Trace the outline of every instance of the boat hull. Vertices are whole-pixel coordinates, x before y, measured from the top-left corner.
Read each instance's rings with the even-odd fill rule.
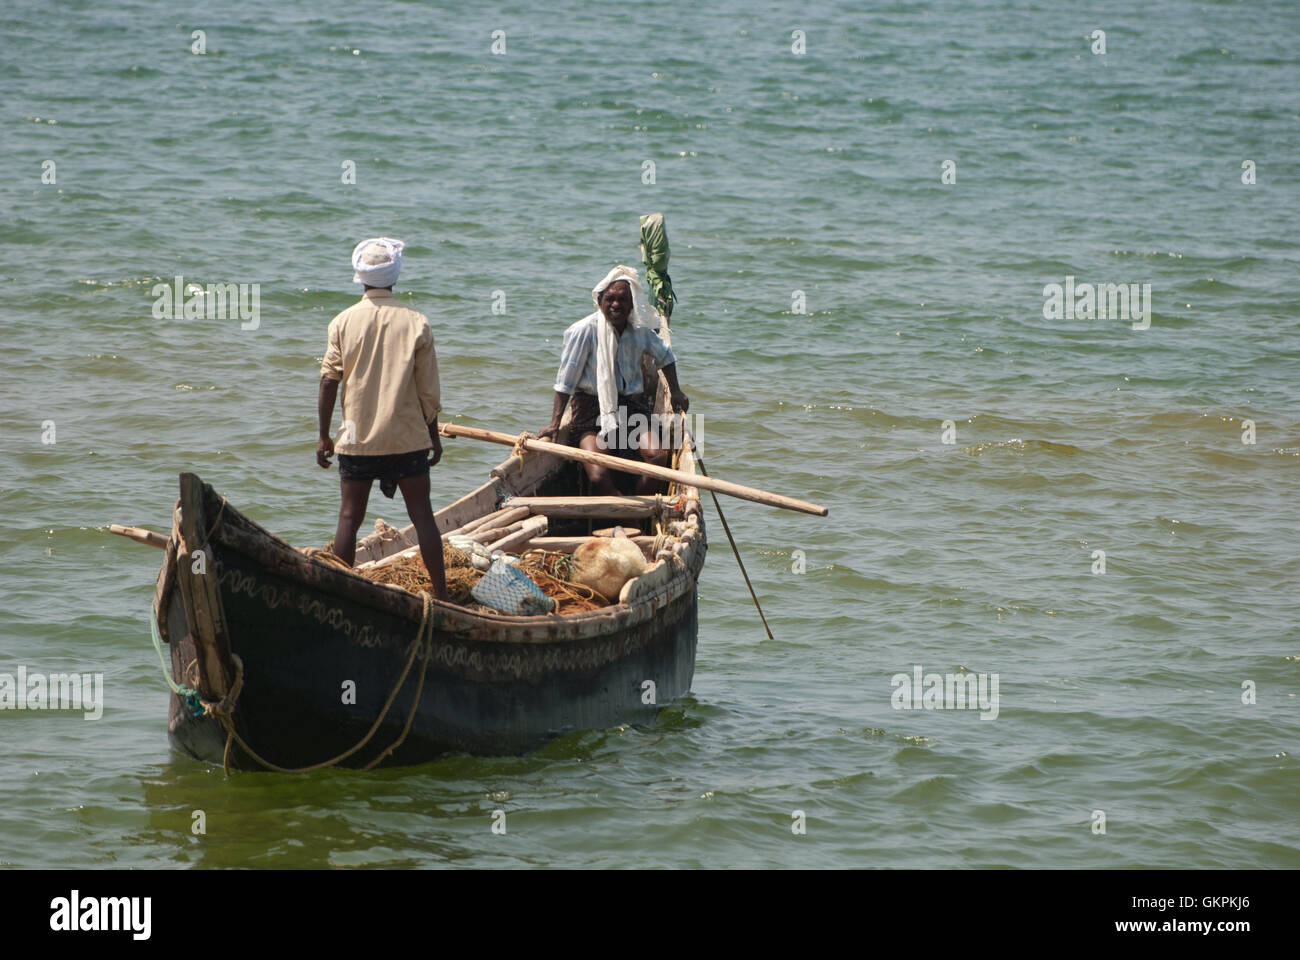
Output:
[[[623,631],[552,644],[476,640],[435,629],[422,692],[409,733],[390,759],[393,764],[419,763],[448,752],[499,755],[524,753],[567,731],[653,721],[659,706],[689,692],[693,674],[697,632],[697,600],[694,588],[667,604],[658,617]],[[243,684],[235,716],[238,732],[262,758],[284,768],[311,765],[341,754],[365,737],[395,686],[399,691],[383,722],[366,746],[341,764],[361,767],[397,739],[414,703],[424,655],[419,649],[404,683],[397,687],[420,626],[409,620],[313,595],[303,586],[272,576],[238,555],[223,558],[218,572],[233,651],[243,663]],[[226,734],[214,718],[194,718],[174,694],[168,732],[174,748],[198,760],[222,763]],[[229,761],[233,767],[257,767],[257,763],[235,744]],[[171,616],[184,618],[178,593]],[[184,658],[183,644],[177,645],[177,660]]]

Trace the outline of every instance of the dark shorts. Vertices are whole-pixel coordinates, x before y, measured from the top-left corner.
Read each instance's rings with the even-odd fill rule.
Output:
[[[572,414],[569,435],[569,445],[577,447],[584,435],[597,433],[600,409],[599,400],[596,396],[578,391],[573,394],[570,403]],[[626,415],[629,421],[637,414],[644,416],[646,426],[650,424],[651,405],[644,394],[619,396],[619,406],[626,408]],[[640,456],[636,448],[631,446],[627,447],[611,446],[606,452],[615,455],[630,457]],[[619,432],[623,438],[630,440],[630,431],[625,429]]]
[[[429,473],[429,451],[425,449],[402,454],[365,456],[338,454],[338,466],[341,480],[369,482],[379,479],[381,492],[390,499],[395,495],[398,480]]]

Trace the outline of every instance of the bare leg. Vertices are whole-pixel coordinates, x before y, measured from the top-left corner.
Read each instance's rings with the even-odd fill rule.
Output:
[[[341,480],[341,504],[334,542],[334,553],[350,566],[354,563],[357,532],[363,522],[373,481]]]
[[[609,496],[617,495],[617,490],[615,486],[609,469],[595,464],[583,463],[593,494]],[[580,440],[581,449],[593,452],[605,453],[609,451],[600,448],[596,433],[587,433]]]
[[[640,454],[643,462],[662,467],[668,467],[668,452],[659,446],[658,439],[651,431],[647,430],[640,436]],[[665,492],[666,488],[664,481],[649,477],[641,476],[638,480],[636,491],[641,495],[651,495]]]
[[[430,488],[428,472],[416,476],[399,479],[398,483],[410,518],[416,529],[421,555],[432,582],[434,596],[441,601],[448,601],[441,537],[438,532],[429,500]]]

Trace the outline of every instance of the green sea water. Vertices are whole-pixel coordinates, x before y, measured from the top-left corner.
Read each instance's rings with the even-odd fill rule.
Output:
[[[307,5],[11,4],[0,28],[0,371],[0,671],[103,673],[103,716],[0,710],[0,864],[9,867],[1300,867],[1300,495],[1297,125],[1300,120],[1300,8],[1288,1],[1149,4],[1016,2],[549,5],[387,5],[382,19],[325,0]],[[253,518],[296,545],[321,545],[333,534],[338,475],[314,466],[316,383],[328,320],[357,297],[347,258],[359,238],[383,234],[408,242],[399,293],[434,323],[446,419],[513,432],[545,424],[563,328],[591,310],[590,289],[615,262],[637,262],[638,214],[663,210],[673,245],[674,345],[712,474],[829,505],[825,520],[729,500],[724,506],[776,638],[767,641],[711,506],[694,690],[650,727],[575,732],[522,759],[454,757],[412,769],[232,777],[168,751],[165,688],[146,625],[160,554],[108,534],[111,521],[168,529],[178,471],[194,470]],[[153,287],[179,276],[186,282],[259,284],[259,320],[155,318]],[[898,709],[892,677],[921,672],[997,675],[998,710]],[[1151,284],[1147,319],[1044,315],[1045,285]],[[451,440],[432,480],[439,505],[480,484],[503,450]],[[397,523],[405,510],[374,496],[379,516]]]

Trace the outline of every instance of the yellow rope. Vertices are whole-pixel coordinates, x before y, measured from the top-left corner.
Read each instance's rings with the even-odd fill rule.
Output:
[[[330,550],[311,547],[297,548],[305,557],[315,559],[340,569],[351,571],[353,568]]]
[[[533,439],[537,439],[536,435],[528,431],[522,431],[516,440],[511,455],[520,457],[521,465],[525,455],[526,449],[524,445],[526,440]]]
[[[333,758],[304,767],[286,768],[267,761],[254,751],[236,731],[233,721],[233,712],[243,684],[243,662],[237,654],[230,654],[236,669],[236,676],[229,693],[217,703],[202,701],[206,715],[215,716],[228,733],[223,758],[223,769],[229,777],[229,759],[232,741],[236,743],[251,757],[265,768],[282,773],[304,773],[335,765],[360,750],[375,734],[386,717],[408,675],[418,651],[423,645],[425,654],[414,701],[402,732],[394,742],[366,765],[363,769],[371,769],[398,748],[407,736],[420,702],[427,670],[432,657],[432,636],[433,632],[432,597],[425,593],[422,621],[416,637],[413,641],[404,667],[382,710],[365,736],[353,747]]]

